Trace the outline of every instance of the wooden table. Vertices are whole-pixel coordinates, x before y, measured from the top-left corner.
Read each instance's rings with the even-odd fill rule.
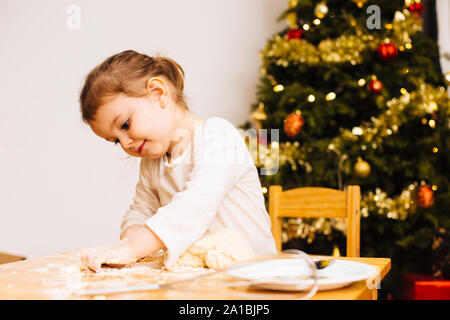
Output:
[[[163,290],[92,296],[84,296],[76,293],[83,289],[98,288],[109,286],[132,285],[147,283],[159,283],[191,277],[194,268],[180,268],[174,271],[165,270],[158,261],[142,261],[132,267],[119,269],[111,268],[105,268],[97,274],[87,271],[80,270],[78,251],[73,251],[65,253],[0,265],[0,299],[133,299],[176,300],[244,300],[248,299],[255,300],[259,299],[268,300],[284,300],[299,299],[305,294],[300,292],[285,292],[251,289],[247,287],[233,288],[222,287],[211,290]],[[390,259],[384,258],[365,258],[327,257],[334,259],[342,259],[361,262],[375,266],[379,272],[370,282],[364,281],[356,282],[344,288],[327,291],[319,291],[313,296],[312,300],[364,300],[377,299],[377,285],[386,275],[390,269]],[[211,270],[195,268],[196,274],[211,272]]]

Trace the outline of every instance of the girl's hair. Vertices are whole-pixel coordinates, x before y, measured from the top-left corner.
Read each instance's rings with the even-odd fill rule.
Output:
[[[80,107],[83,121],[88,124],[92,121],[99,107],[113,100],[118,94],[123,93],[132,97],[141,97],[147,95],[146,84],[148,79],[155,76],[163,76],[174,86],[174,99],[177,104],[188,110],[186,99],[183,92],[184,86],[184,71],[180,65],[170,58],[160,57],[151,57],[132,50],[127,50],[110,57],[90,71],[85,80],[85,82],[80,94]]]

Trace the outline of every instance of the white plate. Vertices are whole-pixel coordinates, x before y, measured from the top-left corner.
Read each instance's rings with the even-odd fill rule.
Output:
[[[232,276],[241,279],[251,281],[257,281],[264,278],[271,278],[269,280],[250,285],[255,288],[274,290],[291,291],[303,291],[311,289],[314,282],[312,279],[302,279],[302,277],[312,276],[312,271],[304,259],[279,259],[275,260],[269,260],[227,271]],[[370,278],[376,275],[377,269],[373,266],[363,263],[336,259],[325,268],[317,271],[319,288],[318,291],[330,290],[344,287],[352,283]]]

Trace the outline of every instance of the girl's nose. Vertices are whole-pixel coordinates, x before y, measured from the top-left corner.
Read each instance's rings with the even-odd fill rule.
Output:
[[[127,150],[132,149],[133,139],[132,139],[128,137],[124,137],[121,141],[122,145],[123,148]]]

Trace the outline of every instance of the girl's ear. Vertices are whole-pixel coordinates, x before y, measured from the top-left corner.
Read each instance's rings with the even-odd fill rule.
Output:
[[[166,107],[168,103],[169,93],[169,89],[166,83],[162,78],[158,77],[153,77],[149,79],[148,78],[146,85],[146,90],[158,100],[160,101],[161,107],[165,108]]]

